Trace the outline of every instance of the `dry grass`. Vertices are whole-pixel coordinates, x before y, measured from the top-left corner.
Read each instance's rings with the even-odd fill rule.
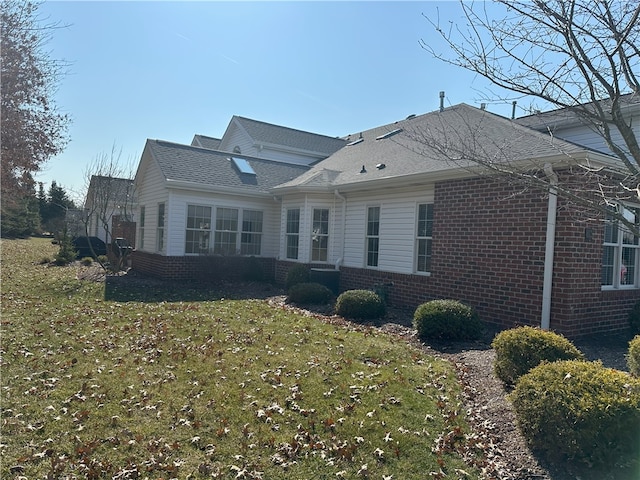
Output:
[[[162,290],[140,285],[137,291],[78,279],[78,266],[54,267],[41,263],[41,259],[54,256],[56,248],[43,239],[2,241],[2,360],[1,401],[2,411],[1,478],[292,478],[365,478],[388,479],[437,478],[479,478],[472,438],[463,417],[459,384],[450,365],[372,328],[331,324],[256,300],[221,300],[212,292],[194,289]]]

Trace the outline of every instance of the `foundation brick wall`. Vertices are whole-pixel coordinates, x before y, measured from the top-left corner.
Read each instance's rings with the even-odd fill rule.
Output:
[[[134,251],[131,256],[132,268],[142,274],[166,280],[177,281],[215,282],[225,280],[236,280],[255,279],[256,274],[261,273],[264,281],[273,281],[275,273],[275,260],[271,258],[256,257],[194,256],[166,256],[140,251]]]

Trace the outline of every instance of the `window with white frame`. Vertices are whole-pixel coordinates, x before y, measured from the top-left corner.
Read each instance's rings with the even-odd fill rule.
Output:
[[[380,206],[375,206],[373,207],[368,207],[367,210],[366,245],[366,265],[372,267],[378,267],[379,243],[380,213]]]
[[[145,219],[145,206],[141,206],[140,209],[139,228],[138,245],[137,249],[143,250],[144,248],[144,241]]]
[[[298,259],[299,249],[299,240],[300,218],[300,208],[295,208],[293,209],[287,209],[286,228],[286,259]]]
[[[314,261],[326,262],[328,258],[329,225],[329,209],[318,208],[313,210],[312,236],[311,247],[311,260]]]
[[[430,272],[431,268],[432,248],[433,208],[433,204],[418,204],[416,242],[416,271],[425,273]]]
[[[188,205],[187,210],[187,220],[186,233],[185,254],[209,254],[211,226],[211,219],[212,207],[193,205]]]
[[[240,253],[243,255],[260,255],[261,251],[261,244],[263,225],[263,212],[255,210],[244,210],[243,213]]]
[[[636,206],[618,205],[611,208],[611,212],[606,217],[605,221],[601,280],[603,288],[640,288],[640,237],[636,234],[640,228],[640,207]],[[619,218],[624,218],[625,223]]]
[[[162,252],[164,248],[164,241],[165,219],[165,203],[159,203],[158,205],[157,222],[156,251]]]
[[[237,253],[238,223],[238,209],[220,207],[216,209],[216,223],[214,245],[214,253],[225,255],[233,255]]]

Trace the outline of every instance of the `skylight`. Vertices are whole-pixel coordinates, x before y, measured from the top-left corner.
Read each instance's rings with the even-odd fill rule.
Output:
[[[241,158],[235,157],[230,157],[233,163],[240,173],[252,175],[256,175],[256,173],[251,166],[247,160]]]
[[[347,146],[352,146],[362,142],[365,139],[361,138],[359,138],[347,144]]]
[[[401,132],[402,132],[402,128],[397,128],[399,129],[396,129],[376,137],[376,140],[380,140],[388,138],[392,136]]]

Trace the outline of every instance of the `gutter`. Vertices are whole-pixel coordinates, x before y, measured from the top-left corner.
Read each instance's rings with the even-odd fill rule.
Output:
[[[550,326],[551,312],[552,288],[554,261],[554,251],[556,231],[557,199],[557,193],[558,177],[550,163],[544,165],[544,172],[550,180],[548,210],[547,215],[547,224],[545,250],[542,305],[541,322],[540,327],[544,330],[549,330]]]

